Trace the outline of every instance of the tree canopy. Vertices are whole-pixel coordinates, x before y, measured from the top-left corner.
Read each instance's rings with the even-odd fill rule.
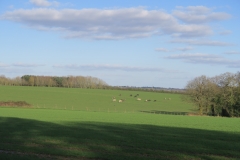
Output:
[[[204,75],[197,77],[192,80],[188,82],[185,88],[186,90],[186,94],[188,95],[188,99],[196,105],[198,109],[200,115],[226,116],[231,117],[239,117],[240,115],[240,72],[236,73],[237,74],[229,73],[228,72],[214,77],[207,77]]]
[[[65,77],[51,76],[41,76],[29,75],[25,75],[21,77],[11,78],[7,78],[4,76],[0,76],[0,85],[5,85],[24,86],[37,86],[54,87],[58,87],[77,88],[103,88],[108,86],[108,84],[102,80],[98,78],[94,77],[89,77],[91,76],[86,77],[82,76],[69,76]]]

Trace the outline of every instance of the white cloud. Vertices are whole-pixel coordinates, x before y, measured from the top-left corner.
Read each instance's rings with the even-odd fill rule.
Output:
[[[174,39],[169,42],[176,43],[185,43],[190,45],[194,45],[207,46],[229,46],[234,45],[226,42],[216,41],[215,41],[203,39]]]
[[[200,37],[207,36],[212,34],[212,30],[210,26],[199,24],[182,24],[172,15],[160,10],[149,10],[142,8],[132,8],[110,9],[64,9],[60,10],[47,8],[36,8],[32,9],[21,9],[7,12],[0,17],[3,19],[21,23],[35,29],[63,32],[66,38],[79,38],[119,40],[119,39],[148,37],[154,35],[160,35],[164,34],[181,37]]]
[[[53,65],[54,68],[74,69],[81,70],[108,70],[113,71],[117,70],[131,72],[156,72],[173,73],[177,73],[180,71],[166,69],[162,68],[154,67],[143,67],[129,66],[115,65],[111,65],[105,64],[107,65],[102,64],[98,65],[81,65],[71,64],[69,65]]]
[[[37,64],[31,63],[33,64],[27,63],[19,63],[21,62],[12,64],[12,66],[19,67],[34,67],[45,66],[41,64]]]
[[[165,48],[156,48],[155,51],[162,52],[169,52],[171,51]]]
[[[220,21],[228,19],[232,16],[226,13],[220,12],[213,12],[212,9],[208,8],[204,6],[189,6],[187,7],[178,7],[178,10],[173,11],[173,15],[182,21],[186,23],[192,23],[196,24],[203,23],[207,23],[216,21]]]
[[[30,3],[38,7],[48,7],[53,6],[57,6],[60,4],[56,1],[50,2],[47,0],[29,0]]]
[[[224,52],[224,54],[240,54],[240,52],[238,51],[226,51],[228,52]]]
[[[213,65],[211,64],[220,65],[225,65],[229,67],[236,68],[240,68],[240,60],[233,60],[227,59],[224,57],[223,57],[216,55],[212,54],[194,53],[188,53],[183,54],[176,54],[165,57],[165,58],[170,59],[181,59],[185,61],[185,62],[192,63],[197,64],[195,63],[202,64],[208,64]]]

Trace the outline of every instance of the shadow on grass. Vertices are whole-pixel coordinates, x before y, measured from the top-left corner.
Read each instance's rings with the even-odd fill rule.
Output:
[[[231,133],[184,128],[164,127],[160,126],[144,125],[121,124],[111,123],[86,122],[56,123],[46,122],[27,119],[11,118],[0,118],[0,159],[16,159],[16,157],[22,157],[22,159],[108,159],[240,159],[240,137],[239,133]]]

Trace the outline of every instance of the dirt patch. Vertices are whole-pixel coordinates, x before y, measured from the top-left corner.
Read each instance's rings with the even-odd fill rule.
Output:
[[[32,107],[32,105],[24,101],[0,101],[0,106],[16,107]]]

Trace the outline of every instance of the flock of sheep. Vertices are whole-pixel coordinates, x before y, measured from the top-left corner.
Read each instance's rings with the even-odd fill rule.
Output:
[[[140,95],[138,94],[137,93],[134,97],[135,99],[136,97],[138,101],[141,101],[141,98],[137,97]],[[127,99],[119,99],[118,102],[120,103],[125,101]],[[116,97],[112,97],[112,101],[115,102],[117,101]],[[151,100],[150,99],[146,99],[145,102],[150,102]],[[163,98],[166,100],[171,100],[171,98]],[[153,100],[153,102],[156,102],[158,100]],[[131,97],[134,95],[130,94],[130,98]],[[121,96],[121,94],[118,95]]]

